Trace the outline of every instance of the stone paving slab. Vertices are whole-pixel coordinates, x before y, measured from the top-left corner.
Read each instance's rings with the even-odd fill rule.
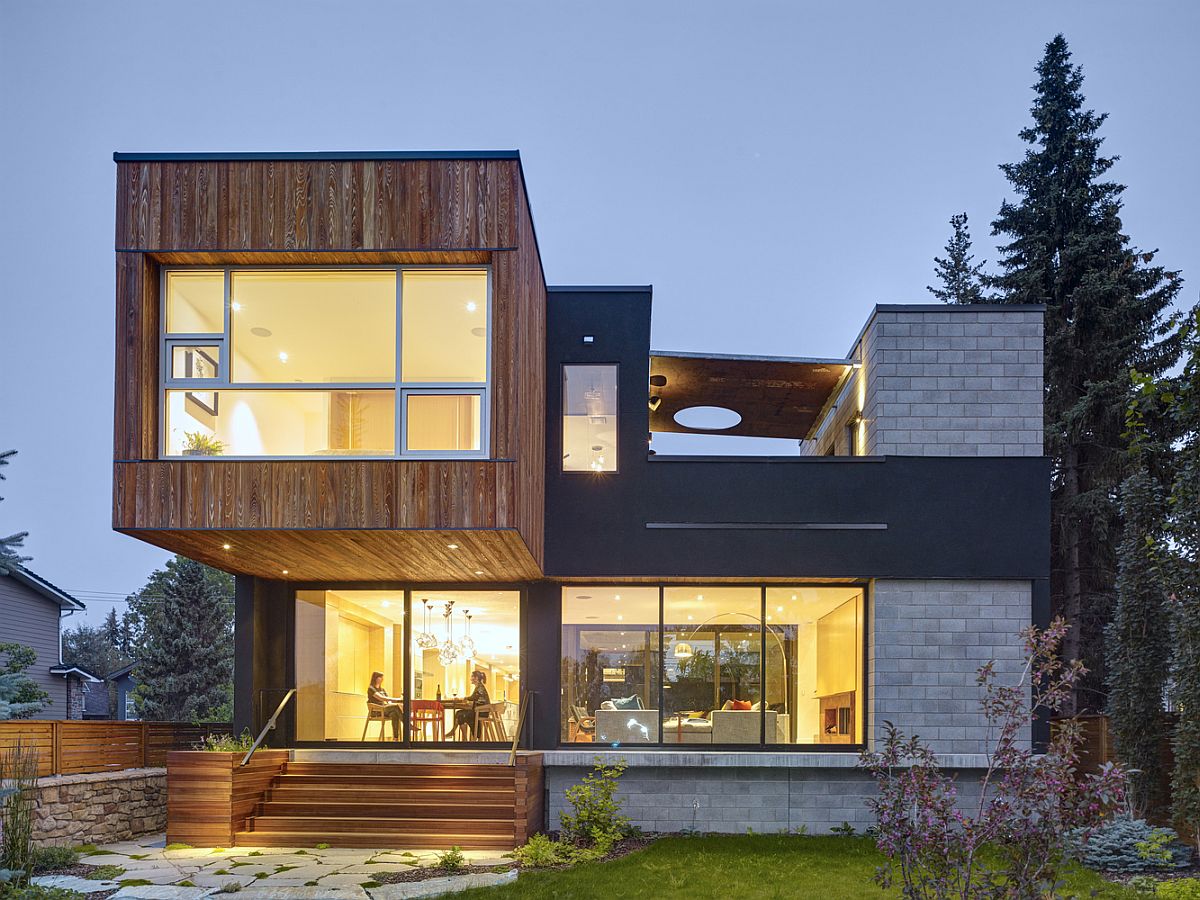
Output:
[[[493,886],[515,882],[517,875],[516,870],[505,874],[486,873],[470,874],[428,879],[423,881],[392,884],[370,889],[371,900],[409,900],[413,898],[433,897],[445,894],[454,893],[472,888]]]
[[[212,889],[197,887],[183,887],[175,885],[146,885],[125,887],[112,896],[111,900],[198,900],[210,895]]]
[[[240,876],[235,874],[221,875],[206,873],[193,876],[190,880],[200,887],[219,889],[228,884],[234,883],[241,884],[244,888],[256,880],[251,876]]]
[[[348,887],[330,888],[324,887],[276,888],[255,886],[248,888],[229,896],[238,900],[368,900],[369,895],[360,887]]]

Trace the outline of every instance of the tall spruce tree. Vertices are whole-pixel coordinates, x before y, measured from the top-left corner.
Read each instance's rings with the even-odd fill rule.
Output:
[[[23,545],[24,538],[28,536],[28,532],[20,532],[4,537],[0,537],[0,575],[9,575],[11,566],[19,565],[30,558],[22,557],[18,552]],[[0,451],[0,469],[9,464],[9,459],[18,451],[14,450]],[[7,480],[0,470],[0,481]]]
[[[1066,40],[1059,34],[1048,44],[1038,67],[1031,123],[1019,135],[1030,146],[1022,160],[1000,166],[1018,196],[1015,202],[1004,201],[991,233],[1008,239],[1000,248],[1000,275],[990,280],[1004,302],[1045,304],[1045,446],[1052,463],[1052,598],[1055,611],[1071,623],[1062,651],[1067,658],[1081,658],[1091,671],[1074,696],[1075,710],[1104,706],[1103,634],[1112,612],[1120,518],[1116,499],[1124,468],[1124,413],[1131,390],[1128,372],[1134,368],[1152,377],[1165,371],[1179,356],[1178,336],[1163,333],[1164,316],[1182,285],[1177,273],[1152,264],[1154,253],[1135,250],[1120,221],[1122,185],[1104,178],[1116,158],[1101,156],[1099,131],[1106,117],[1084,107],[1082,68],[1073,65]]]
[[[143,589],[130,597],[128,601],[140,624],[141,633],[133,674],[138,683],[137,695],[142,719],[174,721],[209,721],[215,716],[228,714],[232,693],[233,655],[233,576],[177,555],[164,569],[154,572]]]
[[[927,286],[927,290],[943,302],[961,304],[983,303],[988,301],[985,291],[986,276],[982,273],[986,262],[974,264],[971,252],[972,242],[969,231],[967,214],[963,212],[951,217],[952,234],[945,247],[946,257],[934,257],[936,278],[941,282],[941,287]]]

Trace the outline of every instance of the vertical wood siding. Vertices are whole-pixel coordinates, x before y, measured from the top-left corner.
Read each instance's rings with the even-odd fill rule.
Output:
[[[545,286],[518,160],[304,160],[300,161],[168,161],[119,163],[117,177],[117,305],[114,452],[114,527],[127,531],[240,528],[299,529],[516,528],[540,572],[543,551]],[[493,265],[491,461],[291,461],[267,462],[157,461],[159,421],[159,268],[163,260],[175,264],[427,262],[484,261]]]

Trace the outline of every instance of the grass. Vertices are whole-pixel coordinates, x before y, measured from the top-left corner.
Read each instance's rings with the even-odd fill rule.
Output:
[[[522,873],[516,884],[467,891],[457,896],[463,900],[511,900],[565,900],[621,896],[624,900],[677,899],[681,900],[821,897],[842,900],[880,900],[902,896],[897,886],[885,892],[873,882],[874,870],[883,861],[870,838],[769,835],[721,835],[663,838],[645,849],[610,862],[586,864],[567,870]],[[1099,875],[1074,865],[1065,874],[1065,884],[1056,897],[1122,900],[1138,896],[1131,890],[1105,881]]]
[[[117,880],[126,873],[126,869],[122,866],[111,864],[95,866],[91,871],[87,873],[84,877],[89,880],[100,880],[104,881]]]

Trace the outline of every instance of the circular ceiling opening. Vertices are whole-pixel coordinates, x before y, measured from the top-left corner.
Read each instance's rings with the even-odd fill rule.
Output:
[[[674,421],[681,426],[692,429],[712,431],[727,430],[736,426],[742,421],[741,415],[735,411],[727,408],[714,406],[695,406],[682,409],[676,412],[673,417]]]

